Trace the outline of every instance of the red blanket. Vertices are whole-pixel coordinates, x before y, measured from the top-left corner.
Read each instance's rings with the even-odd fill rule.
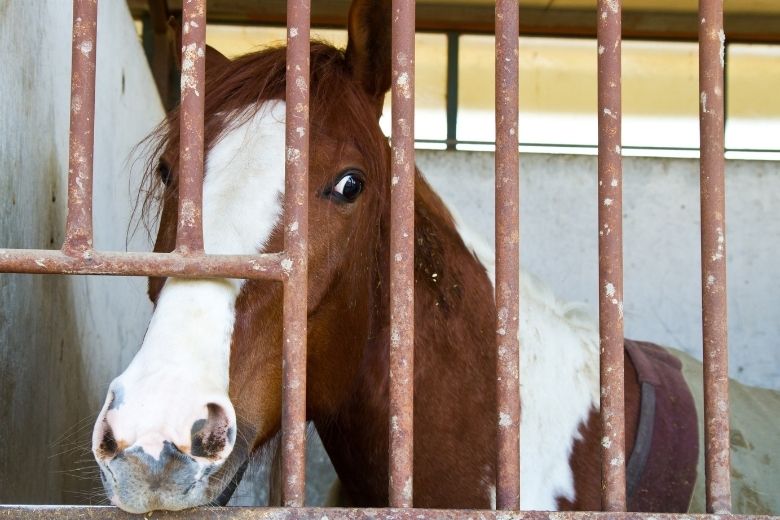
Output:
[[[697,475],[697,464],[699,447],[697,431],[697,415],[693,397],[682,373],[680,361],[661,347],[650,343],[625,340],[625,348],[636,370],[641,390],[641,403],[635,443],[627,465],[627,487],[628,509],[632,511],[666,512],[687,511],[691,499]],[[673,496],[672,500],[661,502],[657,496]],[[668,489],[663,493],[658,493],[659,486]]]

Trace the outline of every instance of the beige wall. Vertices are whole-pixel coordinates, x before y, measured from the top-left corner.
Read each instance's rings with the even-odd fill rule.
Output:
[[[698,0],[623,0],[622,4],[623,10],[681,11],[696,11],[698,6]],[[780,5],[774,0],[724,0],[724,6],[725,12],[769,13],[780,13]],[[597,0],[519,0],[520,6],[531,7],[543,7],[549,9],[562,8],[585,9],[595,9]],[[428,0],[428,3],[442,3],[451,5],[460,3],[465,4],[492,4],[491,0]]]

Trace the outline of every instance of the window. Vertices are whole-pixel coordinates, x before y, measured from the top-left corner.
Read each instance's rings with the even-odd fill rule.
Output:
[[[418,33],[416,37],[416,107],[415,130],[418,147],[443,149],[447,147],[448,128],[454,131],[456,149],[493,149],[495,137],[494,114],[494,37],[489,35]],[[597,142],[597,45],[595,39],[577,38],[520,37],[520,115],[519,136],[521,147],[531,150],[595,153]],[[698,118],[698,60],[696,43],[625,40],[623,44],[622,80],[623,94],[623,149],[625,155],[697,156],[699,141]],[[780,72],[780,45],[729,44],[726,51],[726,144],[728,157],[780,159]],[[207,33],[208,43],[230,57],[285,42],[284,27],[211,25]],[[312,36],[345,48],[348,34],[343,30],[312,28]],[[380,125],[390,135],[390,96],[387,96]],[[447,106],[448,96],[457,97],[457,102]],[[448,88],[448,72],[453,76]]]
[[[780,71],[780,45],[760,45],[730,44],[728,48],[726,58],[727,81],[726,86],[727,119],[726,128],[726,147],[735,150],[730,154],[735,157],[745,155],[741,150],[780,150]]]

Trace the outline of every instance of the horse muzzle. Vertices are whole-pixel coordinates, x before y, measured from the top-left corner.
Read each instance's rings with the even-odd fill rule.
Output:
[[[221,485],[226,462],[235,445],[237,428],[234,409],[228,398],[212,394],[198,396],[196,392],[190,392],[189,399],[161,400],[159,393],[155,399],[126,398],[121,386],[115,381],[93,430],[92,450],[101,471],[101,475],[106,494],[113,504],[128,512],[137,513],[163,509],[178,510],[209,503],[222,491]]]
[[[165,442],[164,446],[157,458],[152,457],[139,446],[124,450],[109,460],[100,463],[101,476],[106,493],[113,504],[130,513],[142,513],[154,510],[178,510],[196,506],[210,502],[219,491],[209,487],[209,477],[219,469],[222,464],[210,463],[205,464],[182,452],[169,442]]]

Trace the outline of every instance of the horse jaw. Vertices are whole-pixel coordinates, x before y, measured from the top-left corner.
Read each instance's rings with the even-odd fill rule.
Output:
[[[141,349],[126,370],[114,380],[93,432],[93,449],[102,473],[107,494],[115,505],[132,512],[144,512],[153,509],[181,509],[210,502],[222,491],[223,473],[230,469],[224,464],[234,447],[237,431],[235,411],[228,395],[231,339],[233,334],[236,302],[244,281],[226,279],[204,280],[169,279],[161,291]],[[280,101],[264,102],[246,121],[229,129],[208,154],[203,190],[203,226],[205,251],[211,254],[254,254],[264,248],[281,215],[280,199],[284,191],[284,168],[285,104]],[[205,446],[206,436],[213,443]]]

